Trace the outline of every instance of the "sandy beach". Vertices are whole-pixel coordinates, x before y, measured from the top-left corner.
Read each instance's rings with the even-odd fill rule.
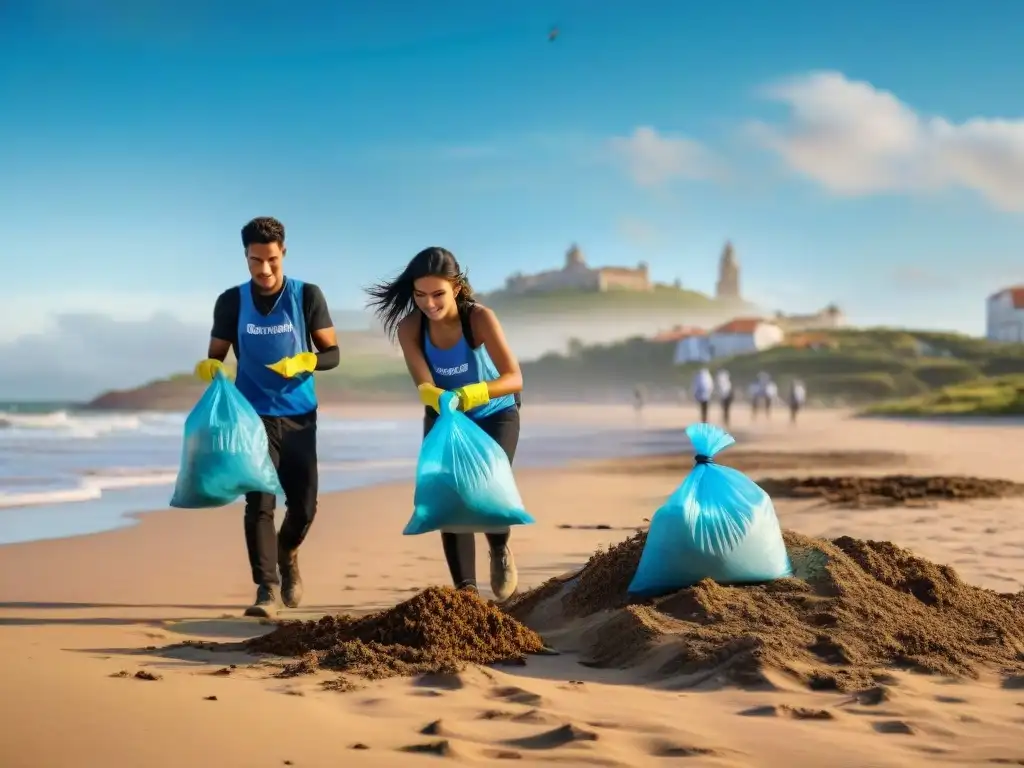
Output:
[[[584,666],[579,632],[538,632],[561,654],[533,656],[522,666],[470,667],[458,674],[365,681],[344,692],[324,689],[330,672],[283,677],[264,658],[202,643],[234,643],[274,629],[240,614],[254,594],[245,559],[240,506],[220,509],[147,513],[132,527],[100,534],[0,547],[0,693],[7,709],[0,735],[0,764],[7,768],[130,766],[246,766],[428,765],[431,759],[484,764],[512,759],[528,765],[883,766],[1024,764],[1024,692],[989,669],[972,679],[891,670],[884,699],[871,705],[847,691],[813,691],[780,673],[758,690],[720,684],[683,688],[651,683],[638,669]],[[795,429],[779,413],[771,423],[749,423],[744,413],[736,417],[737,446],[724,453],[753,478],[823,475],[967,475],[1024,482],[1019,426],[921,423],[862,419],[827,411],[809,413]],[[693,414],[686,408],[648,409],[643,421],[663,455],[517,472],[522,495],[539,524],[513,531],[521,592],[579,568],[596,552],[632,535],[682,480],[690,464],[682,428]],[[303,608],[282,611],[282,619],[305,619],[339,613],[363,614],[394,605],[448,578],[437,536],[401,537],[410,509],[410,482],[321,496],[319,514],[301,554],[306,596]],[[951,565],[967,583],[1007,594],[1024,588],[1024,496],[902,504],[829,504],[815,498],[775,499],[783,527],[806,536],[888,540],[938,564]],[[539,407],[523,410],[525,420],[550,416],[591,423],[635,420],[629,407]],[[486,574],[486,553],[479,546],[480,574]]]

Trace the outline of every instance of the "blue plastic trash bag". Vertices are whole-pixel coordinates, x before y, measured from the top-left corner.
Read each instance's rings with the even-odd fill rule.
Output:
[[[454,393],[446,392],[440,397],[440,413],[433,427],[422,443],[417,466],[413,514],[403,531],[403,535],[417,535],[437,530],[455,530],[465,532],[487,532],[513,525],[531,524],[536,521],[525,509],[513,476],[511,465],[503,449],[470,418],[457,409],[458,400]]]
[[[180,467],[170,506],[177,508],[207,508],[228,505],[246,493],[256,491],[278,495],[283,493],[276,471],[269,455],[267,434],[261,419],[246,399],[223,373],[219,372],[187,417],[184,428],[184,439]]]
[[[738,470],[713,463],[715,455],[736,441],[719,427],[704,423],[690,425],[686,431],[695,452],[695,466],[682,483],[652,517],[640,561],[628,590],[630,594],[643,597],[657,596],[691,586],[706,577],[723,584],[768,581],[793,575],[792,569],[772,500],[764,490]]]

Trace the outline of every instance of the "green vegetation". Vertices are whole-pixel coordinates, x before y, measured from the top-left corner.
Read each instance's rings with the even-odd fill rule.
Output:
[[[481,301],[505,317],[514,317],[518,315],[542,316],[546,314],[584,313],[592,311],[633,310],[639,313],[651,313],[669,310],[710,310],[738,305],[742,306],[743,302],[723,302],[696,291],[664,285],[657,285],[653,291],[642,292],[625,290],[613,290],[602,292],[570,290],[542,293],[510,294],[500,291],[480,296]]]
[[[992,378],[984,378],[948,386],[913,397],[877,403],[866,408],[863,413],[871,415],[916,416],[922,417],[935,416],[993,416],[1024,415],[1024,375],[1008,375]]]
[[[760,371],[769,371],[783,392],[794,377],[805,381],[810,399],[823,404],[870,406],[870,413],[911,414],[1003,414],[1024,412],[1024,345],[995,344],[965,335],[880,328],[864,330],[837,330],[799,334],[811,346],[784,346],[714,362],[712,369],[727,368],[738,390],[743,392]],[[643,385],[653,399],[674,399],[681,390],[688,389],[699,364],[673,365],[675,343],[636,338],[610,344],[589,346],[570,341],[566,354],[551,354],[523,364],[528,401],[552,399],[626,400],[636,385]],[[318,391],[323,403],[407,399],[413,396],[407,371],[396,349],[378,337],[376,343],[342,347],[348,351],[337,370],[317,375]],[[120,393],[110,393],[94,401],[96,407],[188,407],[202,389],[189,373]]]
[[[922,395],[947,386],[1008,374],[1024,374],[1024,348],[1019,345],[996,345],[983,340],[956,334],[884,329],[814,331],[815,347],[781,346],[755,354],[741,355],[715,362],[712,367],[729,369],[736,386],[745,388],[761,370],[770,372],[782,390],[796,377],[805,381],[811,399],[834,404],[865,404],[882,400]],[[571,344],[572,354],[550,355],[523,367],[530,391],[576,392],[583,396],[618,395],[638,384],[655,393],[675,391],[688,387],[699,364],[672,366],[675,343],[657,343],[641,338],[613,344],[588,347]]]

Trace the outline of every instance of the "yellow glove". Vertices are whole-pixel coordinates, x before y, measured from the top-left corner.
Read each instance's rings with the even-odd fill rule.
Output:
[[[461,387],[455,390],[462,411],[467,412],[490,401],[490,396],[486,382],[479,382]]]
[[[418,386],[420,401],[426,406],[433,408],[436,412],[440,413],[440,407],[439,398],[446,391],[428,383],[423,383]]]
[[[283,358],[278,362],[265,366],[285,378],[292,378],[301,373],[312,373],[315,369],[317,362],[316,354],[312,352],[304,352],[291,357]]]
[[[212,382],[217,372],[224,370],[224,366],[221,361],[214,359],[205,359],[196,364],[194,371],[194,375],[206,384]]]

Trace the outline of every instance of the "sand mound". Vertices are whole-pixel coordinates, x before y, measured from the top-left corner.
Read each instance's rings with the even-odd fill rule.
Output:
[[[346,615],[325,617],[312,621],[283,623],[271,633],[249,641],[246,648],[251,651],[288,657],[299,657],[299,661],[286,667],[283,674],[299,674],[328,669],[376,679],[397,675],[408,675],[437,672],[457,672],[468,663],[488,664],[519,659],[529,653],[540,651],[544,645],[539,636],[507,614],[473,594],[448,588],[432,587],[393,608],[359,618]]]
[[[884,667],[974,677],[981,666],[992,666],[1008,673],[1024,668],[1024,596],[1005,595],[963,584],[951,568],[930,563],[888,542],[860,541],[845,536],[830,542],[788,532],[784,535],[797,577],[761,585],[723,586],[710,580],[656,600],[630,601],[625,594],[647,536],[641,532],[605,552],[596,553],[574,580],[539,586],[540,599],[529,592],[504,608],[527,623],[536,610],[548,617],[561,615],[563,627],[588,616],[584,638],[588,665],[607,667],[645,667],[652,680],[681,674],[680,684],[695,684],[710,679],[742,685],[766,684],[766,670],[784,671],[815,689],[861,690],[884,679]]]
[[[1024,485],[1004,480],[957,476],[934,476],[889,475],[885,476],[825,476],[801,478],[765,478],[757,482],[772,498],[821,498],[831,503],[863,505],[892,505],[922,503],[949,500],[990,499],[1024,495]]]

